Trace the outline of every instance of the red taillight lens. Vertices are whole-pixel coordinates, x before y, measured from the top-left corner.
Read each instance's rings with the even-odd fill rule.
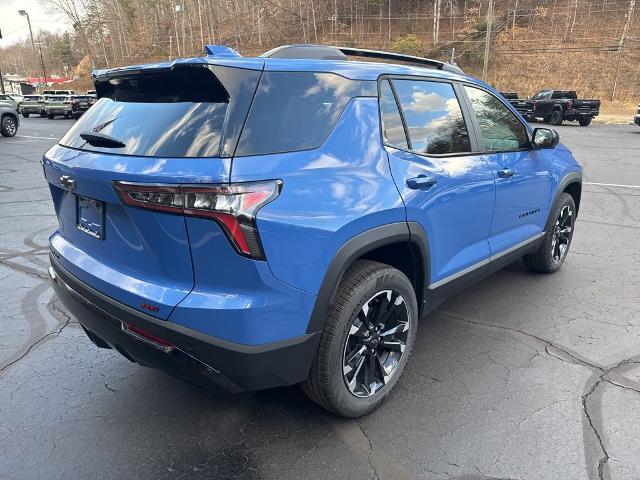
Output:
[[[219,223],[240,254],[257,259],[265,259],[255,222],[258,210],[276,198],[280,193],[282,182],[278,180],[224,185],[169,185],[137,184],[125,182],[114,182],[113,184],[121,199],[127,205],[163,212],[213,219]]]

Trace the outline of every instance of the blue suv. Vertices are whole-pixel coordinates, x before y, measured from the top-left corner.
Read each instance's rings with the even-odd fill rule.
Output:
[[[300,384],[312,400],[338,415],[355,417],[368,413],[385,399],[398,381],[414,346],[418,321],[456,291],[520,258],[535,272],[553,272],[562,265],[570,245],[581,196],[581,167],[550,128],[531,129],[514,108],[490,87],[444,62],[367,50],[306,45],[279,47],[256,58],[244,58],[227,47],[206,46],[206,57],[93,72],[98,101],[42,159],[60,225],[50,238],[51,277],[58,296],[98,347],[115,349],[129,359],[204,386],[221,385],[234,392]],[[348,56],[376,58],[390,63],[348,60]]]

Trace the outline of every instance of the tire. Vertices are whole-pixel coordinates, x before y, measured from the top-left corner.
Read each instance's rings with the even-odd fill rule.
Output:
[[[12,137],[16,135],[18,128],[18,124],[17,119],[10,115],[6,115],[1,118],[0,123],[0,134],[5,137]]]
[[[550,122],[552,125],[557,126],[561,125],[563,121],[563,115],[561,110],[554,110],[551,115]]]
[[[580,126],[589,126],[592,120],[592,118],[590,117],[582,117],[584,118],[580,118],[579,121]]]
[[[45,111],[41,111],[39,114],[41,118],[43,118],[47,116],[46,112]]]
[[[24,118],[29,118],[30,114],[28,113],[23,112],[22,115]]]
[[[49,119],[54,119],[55,115],[50,113],[50,114],[47,115]]]
[[[524,256],[523,260],[525,264],[530,270],[541,273],[552,273],[558,270],[562,265],[568,253],[574,230],[576,216],[577,212],[574,200],[568,193],[563,193],[552,209],[545,231],[546,231],[543,241],[536,252]],[[563,216],[568,213],[569,219],[562,221]],[[569,231],[564,234],[560,233],[569,226]],[[566,245],[563,250],[562,245]]]
[[[399,379],[410,356],[416,336],[418,313],[415,293],[412,284],[402,272],[388,265],[368,260],[357,260],[347,271],[339,287],[336,299],[322,332],[319,346],[307,379],[301,386],[309,398],[322,407],[338,415],[346,417],[359,417],[372,411],[386,399]],[[384,328],[370,328],[376,324],[374,317],[381,305],[392,306],[385,314]],[[367,369],[374,375],[366,379]],[[352,362],[344,363],[351,353]],[[371,323],[361,321],[364,317]],[[381,366],[385,366],[386,377]],[[365,316],[365,308],[369,314]]]

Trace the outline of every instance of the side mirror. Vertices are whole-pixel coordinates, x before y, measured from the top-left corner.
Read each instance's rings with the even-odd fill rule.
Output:
[[[559,141],[559,135],[554,129],[546,128],[536,128],[533,133],[532,141],[534,148],[539,149],[550,149],[554,148],[558,145]]]

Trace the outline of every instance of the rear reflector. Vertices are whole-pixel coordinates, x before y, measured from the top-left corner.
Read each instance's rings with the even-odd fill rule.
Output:
[[[122,331],[135,338],[166,353],[170,353],[176,346],[136,326],[122,322]]]
[[[219,224],[239,253],[254,259],[264,259],[264,254],[259,237],[256,222],[256,217],[258,210],[278,197],[283,183],[279,180],[221,185],[175,185],[143,184],[124,182],[113,182],[114,187],[125,204],[135,207],[168,213],[211,219]]]

